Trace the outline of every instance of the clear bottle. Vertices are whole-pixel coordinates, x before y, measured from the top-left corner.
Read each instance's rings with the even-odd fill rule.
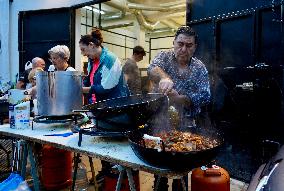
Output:
[[[75,185],[75,190],[78,191],[87,191],[88,189],[89,183],[87,175],[87,170],[86,166],[82,161],[80,157],[77,170],[77,173]]]

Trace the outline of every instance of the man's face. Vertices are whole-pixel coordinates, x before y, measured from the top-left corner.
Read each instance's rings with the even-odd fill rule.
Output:
[[[175,38],[173,45],[174,43],[174,52],[177,60],[183,62],[188,62],[193,55],[196,49],[196,45],[194,36],[188,36],[183,34],[179,34],[176,39]]]
[[[44,69],[45,67],[45,61],[41,59],[36,59],[35,62],[35,67],[33,68],[39,68],[37,67]]]
[[[43,69],[45,68],[45,62],[43,61],[38,61],[38,65],[37,63],[38,67],[39,67]]]
[[[138,62],[142,60],[143,60],[144,54],[143,53],[139,54],[135,53],[134,56],[135,54],[135,61]]]

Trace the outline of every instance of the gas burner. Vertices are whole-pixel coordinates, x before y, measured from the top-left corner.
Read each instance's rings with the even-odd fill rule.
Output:
[[[80,113],[81,114],[60,115],[62,116],[38,116],[34,117],[33,122],[39,123],[51,124],[54,123],[61,123],[74,122],[76,125],[78,122],[78,120],[82,120],[85,116],[84,115]],[[32,131],[33,129],[33,123],[32,124]]]
[[[88,135],[100,137],[115,138],[119,138],[126,137],[130,131],[109,131],[101,130],[100,128],[96,128],[96,126],[91,126],[93,127],[88,127],[75,129],[79,132],[79,138],[78,145],[80,148],[82,141],[82,135]]]

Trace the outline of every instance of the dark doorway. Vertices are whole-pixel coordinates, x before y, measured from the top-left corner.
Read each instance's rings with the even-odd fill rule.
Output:
[[[24,71],[24,67],[26,62],[37,56],[43,58],[46,62],[46,69],[51,64],[48,59],[49,57],[48,50],[54,46],[59,45],[65,45],[69,47],[71,55],[69,62],[70,65],[74,67],[74,43],[75,35],[74,31],[75,23],[73,20],[75,16],[75,9],[67,8],[59,8],[61,9],[44,10],[30,11],[20,12],[19,19],[19,63],[19,70],[20,72]]]

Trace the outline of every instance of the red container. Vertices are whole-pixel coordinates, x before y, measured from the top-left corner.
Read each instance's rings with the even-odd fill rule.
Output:
[[[114,191],[116,188],[118,177],[119,175],[115,173],[108,173],[104,178],[103,191]],[[139,171],[132,171],[133,178],[135,185],[136,190],[138,191],[140,190],[139,175]],[[124,177],[121,186],[121,191],[130,191],[130,188],[128,180],[126,173],[125,172]]]
[[[230,177],[227,171],[224,169],[220,167],[213,165],[212,168],[203,167],[194,169],[192,172],[191,179],[191,191],[230,191]]]
[[[42,184],[46,190],[58,190],[63,189],[71,185],[72,183],[72,152],[60,149],[58,149],[48,145],[44,145],[42,149],[41,163],[41,180]]]

